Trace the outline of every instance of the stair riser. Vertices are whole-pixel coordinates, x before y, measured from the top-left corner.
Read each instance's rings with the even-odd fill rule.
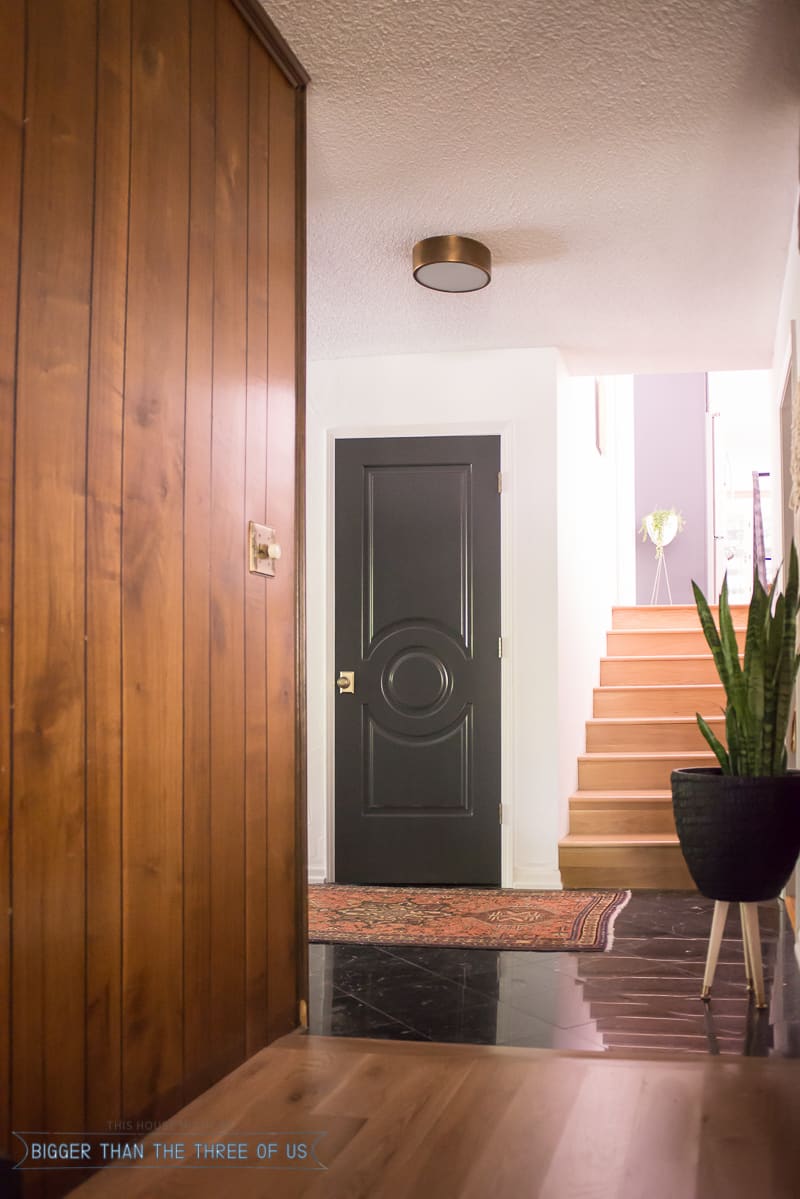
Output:
[[[656,868],[648,866],[640,869],[629,866],[603,869],[566,867],[560,868],[563,889],[586,890],[601,889],[617,889],[679,891],[697,890],[687,872],[682,872],[679,868],[661,867]]]
[[[719,685],[710,690],[699,688],[678,689],[674,687],[665,686],[654,690],[632,687],[611,691],[600,688],[595,689],[593,711],[595,717],[671,716],[694,716],[698,711],[706,717],[717,716],[726,704],[724,689]]]
[[[658,808],[638,809],[632,811],[624,808],[570,809],[569,833],[585,835],[600,835],[623,834],[645,835],[653,833],[669,833],[675,835],[675,827],[671,803]]]
[[[683,659],[642,659],[638,660],[606,658],[600,662],[600,684],[611,686],[637,685],[642,686],[666,684],[719,683],[719,678],[711,655],[707,657]]]
[[[586,743],[587,752],[631,752],[704,751],[708,745],[694,720],[691,724],[662,724],[649,723],[630,725],[606,725],[589,722],[587,726]],[[724,720],[712,720],[711,727],[724,744]]]
[[[560,850],[560,867],[563,886],[567,888],[609,888],[626,887],[640,889],[695,890],[694,884],[678,847],[589,847],[572,847]]]
[[[620,630],[610,631],[607,635],[607,651],[609,656],[622,655],[645,656],[679,654],[703,654],[709,651],[702,629],[695,630],[637,630]],[[741,653],[744,649],[745,630],[737,630],[737,640]]]
[[[673,770],[685,767],[696,766],[712,767],[719,764],[711,753],[694,760],[685,760],[678,754],[673,758],[661,759],[648,759],[627,761],[623,759],[609,761],[595,760],[579,760],[578,777],[580,790],[599,789],[603,790],[670,789],[670,775]]]
[[[674,605],[670,606],[642,606],[634,608],[613,608],[612,625],[613,630],[636,629],[684,629],[691,630],[700,628],[699,619],[694,605]],[[731,611],[735,625],[745,625],[747,618],[747,605],[733,605]],[[718,623],[718,608],[715,604],[711,609],[715,619]]]

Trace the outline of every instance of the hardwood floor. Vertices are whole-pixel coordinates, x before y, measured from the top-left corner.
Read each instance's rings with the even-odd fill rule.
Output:
[[[504,1199],[523,1195],[547,1199],[750,1199],[755,1195],[795,1199],[800,1174],[798,1131],[800,1067],[795,1062],[715,1058],[658,1060],[467,1045],[407,1044],[293,1034],[260,1053],[182,1111],[144,1143],[151,1155],[153,1142],[244,1143],[252,1159],[258,1142],[273,1141],[282,1151],[286,1132],[300,1138],[321,1133],[315,1150],[324,1169],[252,1167],[251,1159],[196,1170],[190,1161],[155,1169],[107,1169],[77,1191],[81,1199],[140,1199],[145,1196],[242,1197],[385,1199]]]

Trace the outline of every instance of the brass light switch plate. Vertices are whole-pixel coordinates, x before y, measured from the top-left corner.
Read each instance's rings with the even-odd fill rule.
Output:
[[[274,578],[276,572],[275,563],[281,556],[281,549],[275,538],[275,531],[272,527],[258,524],[252,521],[248,525],[249,567],[250,572]]]

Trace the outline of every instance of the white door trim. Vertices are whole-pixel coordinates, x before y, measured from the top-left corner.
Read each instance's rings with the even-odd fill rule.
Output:
[[[503,643],[503,656],[501,664],[501,800],[503,812],[501,839],[501,887],[513,886],[513,830],[514,810],[512,744],[513,712],[512,670],[513,618],[511,599],[511,508],[507,493],[513,485],[511,464],[512,426],[510,422],[441,423],[387,426],[371,424],[326,427],[326,477],[325,482],[326,534],[326,650],[327,678],[330,684],[326,689],[325,712],[326,740],[326,870],[329,881],[335,879],[335,803],[334,780],[335,654],[334,624],[335,616],[335,546],[334,527],[335,483],[335,443],[337,439],[476,435],[501,436],[501,471],[505,480],[501,506],[501,619]]]

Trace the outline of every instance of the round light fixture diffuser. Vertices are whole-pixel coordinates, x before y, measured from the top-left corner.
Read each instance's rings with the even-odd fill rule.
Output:
[[[457,235],[446,235],[426,238],[415,245],[413,252],[413,272],[415,280],[422,285],[431,289],[447,292],[466,292],[478,290],[487,286],[491,280],[491,253],[485,245],[473,239]]]

